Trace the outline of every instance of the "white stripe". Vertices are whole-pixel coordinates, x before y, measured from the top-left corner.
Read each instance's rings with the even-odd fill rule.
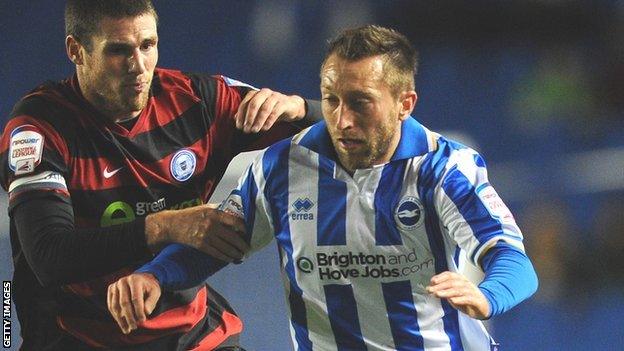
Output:
[[[257,251],[270,243],[274,237],[274,229],[273,218],[270,205],[267,201],[264,195],[264,191],[266,184],[262,167],[262,157],[264,156],[264,152],[259,155],[250,167],[252,167],[252,171],[257,188],[257,192],[255,201],[256,209],[250,246],[251,246],[253,252]]]
[[[363,337],[369,351],[376,350],[395,350],[395,348],[386,307],[384,301],[382,286],[379,281],[373,280],[360,280],[358,284],[354,284],[353,288],[358,311],[359,321]]]
[[[375,253],[376,242],[375,231],[375,194],[385,165],[379,165],[368,169],[356,170],[347,187],[347,246],[350,251]],[[370,350],[392,350],[394,345],[380,282],[376,280],[360,279],[353,287],[358,310],[359,322],[363,338],[365,339]]]
[[[474,319],[460,312],[458,314],[458,319],[461,339],[463,347],[465,351],[475,351],[490,350],[491,343],[490,342],[490,336],[482,322]]]
[[[444,314],[440,300],[427,294],[421,294],[415,293],[413,295],[415,308],[418,314],[418,321],[420,332],[424,341],[424,351],[442,351],[451,350],[450,345],[450,341],[444,329],[443,319],[442,318]]]
[[[307,257],[314,262],[317,244],[318,196],[318,169],[319,165],[318,154],[296,144],[291,144],[288,166],[289,182],[287,211],[289,215],[289,224],[294,257]],[[333,335],[328,316],[323,286],[317,282],[318,276],[315,269],[310,273],[306,273],[297,268],[297,262],[293,262],[297,282],[304,293],[302,297],[305,302],[306,314],[309,338],[315,349],[326,350],[336,350],[334,339],[327,337]],[[314,204],[310,210],[297,212],[293,205],[300,198],[302,193]],[[290,214],[311,214],[315,217],[310,220],[293,218]]]
[[[46,171],[35,175],[24,177],[19,178],[15,180],[10,184],[8,192],[10,193],[18,187],[25,185],[31,185],[43,183],[54,183],[62,186],[63,189],[67,189],[66,183],[64,178],[59,172]]]

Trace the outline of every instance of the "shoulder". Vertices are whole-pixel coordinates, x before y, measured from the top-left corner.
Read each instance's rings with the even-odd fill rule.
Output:
[[[75,97],[71,92],[68,81],[60,82],[46,82],[30,92],[19,101],[15,105],[5,125],[5,133],[13,133],[15,129],[23,125],[30,125],[46,134],[52,134],[56,133],[63,134],[72,130],[73,121],[76,117],[75,111],[80,108],[76,105]]]
[[[429,180],[431,185],[436,183],[451,171],[458,170],[464,173],[472,173],[478,168],[486,168],[485,159],[474,149],[454,140],[445,137],[434,132],[436,146],[435,149],[426,154],[420,167],[419,171],[421,179]]]

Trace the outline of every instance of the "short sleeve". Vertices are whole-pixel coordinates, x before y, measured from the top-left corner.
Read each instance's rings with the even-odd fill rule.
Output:
[[[435,206],[443,225],[451,239],[467,252],[467,256],[475,265],[479,266],[479,261],[484,252],[500,240],[507,242],[523,251],[522,234],[512,214],[489,181],[485,161],[476,151],[468,148],[463,148],[452,152],[446,165],[445,173],[436,187],[435,196]]]
[[[237,186],[223,202],[220,207],[221,210],[244,219],[246,228],[246,240],[250,244],[252,253],[259,250],[270,243],[273,237],[274,228],[271,222],[270,207],[266,200],[263,191],[265,183],[264,176],[262,169],[262,158],[264,152],[259,155],[240,178]]]

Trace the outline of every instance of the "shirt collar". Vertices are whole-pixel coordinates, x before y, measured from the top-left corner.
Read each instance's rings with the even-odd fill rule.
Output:
[[[401,137],[398,145],[391,159],[393,161],[411,158],[425,154],[429,151],[429,147],[427,133],[426,129],[414,118],[410,116],[402,123],[401,130]],[[302,138],[298,144],[333,160],[337,160],[336,154],[324,120],[310,127],[310,129]]]

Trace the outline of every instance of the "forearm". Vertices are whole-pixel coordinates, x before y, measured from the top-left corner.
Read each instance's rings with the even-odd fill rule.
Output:
[[[537,290],[538,282],[537,276],[533,267],[529,259],[525,253],[514,247],[503,242],[499,242],[484,255],[481,262],[485,273],[485,279],[479,284],[479,288],[486,297],[490,305],[490,317],[498,315],[503,313],[510,309],[529,297]]]
[[[200,251],[188,246],[180,244],[170,244],[163,249],[152,261],[147,263],[137,270],[137,272],[153,274],[158,280],[163,290],[177,290],[189,288],[198,285],[204,281],[210,276],[227,265],[227,263],[216,259]]]
[[[19,205],[12,212],[13,223],[16,227],[23,252],[28,262],[41,284],[45,286],[58,285],[91,279],[104,274],[112,272],[129,264],[150,257],[144,238],[144,220],[139,219],[130,223],[103,228],[75,229],[73,223],[73,213],[70,205],[53,199],[43,198],[30,200]]]

